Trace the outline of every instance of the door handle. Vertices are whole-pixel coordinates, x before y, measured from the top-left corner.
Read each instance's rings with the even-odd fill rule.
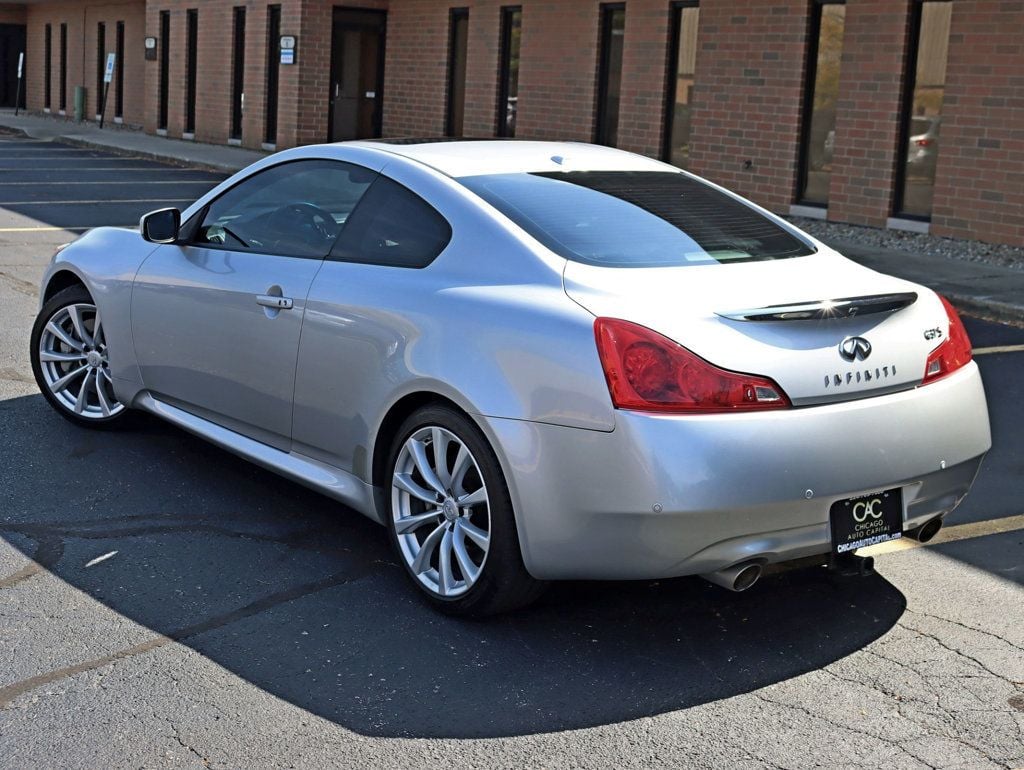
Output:
[[[257,295],[256,300],[257,304],[266,307],[280,310],[293,308],[293,302],[292,298],[272,295]]]

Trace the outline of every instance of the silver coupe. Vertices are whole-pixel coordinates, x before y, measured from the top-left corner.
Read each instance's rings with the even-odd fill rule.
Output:
[[[697,574],[735,591],[750,587],[768,565],[798,561],[863,572],[870,566],[856,549],[905,535],[928,539],[966,495],[991,444],[986,399],[965,329],[951,305],[929,289],[863,268],[758,206],[680,169],[615,149],[572,143],[403,140],[302,147],[265,158],[219,185],[185,210],[165,209],[144,216],[139,231],[99,227],[58,252],[45,274],[30,350],[38,387],[60,415],[83,427],[113,428],[145,411],[327,495],[385,525],[413,584],[437,607],[454,614],[485,615],[525,605],[552,579],[648,579]]]

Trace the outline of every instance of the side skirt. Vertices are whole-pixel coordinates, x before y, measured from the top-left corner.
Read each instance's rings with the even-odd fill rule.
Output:
[[[377,522],[383,524],[374,488],[353,475],[315,459],[296,453],[284,452],[254,440],[154,398],[149,392],[141,391],[132,403],[134,407],[151,413],[179,427],[247,460],[341,502]]]

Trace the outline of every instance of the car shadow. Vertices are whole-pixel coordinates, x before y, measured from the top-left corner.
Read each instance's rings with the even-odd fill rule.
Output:
[[[616,723],[726,698],[821,668],[886,634],[905,610],[904,596],[881,577],[840,579],[819,568],[768,577],[748,593],[733,594],[694,578],[638,583],[568,583],[554,585],[537,606],[508,616],[477,622],[446,618],[430,610],[415,595],[377,525],[308,490],[278,478],[178,430],[145,418],[130,432],[108,433],[79,430],[54,415],[40,396],[0,400],[0,440],[5,448],[0,478],[4,492],[0,537],[46,568],[0,576],[0,590],[53,575],[119,614],[198,652],[275,696],[366,736],[467,738],[522,735]],[[112,661],[108,656],[0,689],[0,705],[42,682]],[[82,647],[113,618],[99,617],[75,628]],[[117,655],[148,654],[148,642]]]

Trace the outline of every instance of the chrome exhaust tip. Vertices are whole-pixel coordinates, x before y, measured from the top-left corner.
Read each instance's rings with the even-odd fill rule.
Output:
[[[924,524],[920,527],[908,533],[910,537],[922,543],[926,543],[933,539],[943,526],[943,517],[937,516]]]
[[[763,569],[759,563],[753,562],[748,562],[713,572],[702,574],[701,577],[714,584],[735,592],[745,591],[754,585],[761,576]]]

